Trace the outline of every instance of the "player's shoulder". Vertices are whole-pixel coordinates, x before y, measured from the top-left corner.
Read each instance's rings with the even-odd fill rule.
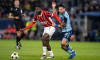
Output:
[[[69,16],[67,12],[68,11],[65,11],[64,16],[67,17]]]
[[[69,12],[65,11],[65,15],[68,15],[68,13]]]
[[[14,12],[14,7],[10,7],[9,12],[12,13]]]

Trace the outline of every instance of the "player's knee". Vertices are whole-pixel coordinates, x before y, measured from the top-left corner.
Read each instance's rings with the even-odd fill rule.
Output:
[[[17,34],[18,38],[19,37],[21,36],[21,32],[18,31]]]
[[[46,41],[46,38],[44,37],[42,37],[42,41]]]
[[[42,39],[43,44],[46,44],[47,43],[45,38],[43,36]]]
[[[64,49],[65,44],[61,43],[61,48]]]
[[[27,35],[28,33],[27,29],[26,31],[25,29],[24,34]]]

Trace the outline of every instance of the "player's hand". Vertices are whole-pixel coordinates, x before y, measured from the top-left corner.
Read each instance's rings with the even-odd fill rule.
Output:
[[[25,28],[24,28],[19,31],[21,32],[25,31]]]
[[[55,8],[56,7],[56,3],[54,2],[52,2],[52,8]]]
[[[61,28],[64,28],[66,25],[67,24],[63,22],[60,24]]]
[[[17,16],[13,18],[18,19],[20,18]]]
[[[55,27],[55,23],[53,21],[52,26]]]

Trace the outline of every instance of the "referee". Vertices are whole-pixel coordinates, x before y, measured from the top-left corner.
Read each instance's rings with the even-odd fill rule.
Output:
[[[10,9],[10,12],[8,17],[14,19],[14,23],[16,27],[17,36],[16,39],[16,48],[19,49],[20,49],[21,45],[20,41],[22,37],[23,38],[27,33],[27,30],[23,31],[25,32],[20,32],[20,29],[25,28],[24,22],[22,20],[22,16],[26,16],[26,13],[25,15],[19,5],[19,0],[15,0],[14,3],[14,7]]]

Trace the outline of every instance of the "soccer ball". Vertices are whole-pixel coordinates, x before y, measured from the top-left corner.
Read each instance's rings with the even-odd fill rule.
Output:
[[[13,52],[11,55],[11,58],[14,59],[18,59],[19,57],[17,52]]]

